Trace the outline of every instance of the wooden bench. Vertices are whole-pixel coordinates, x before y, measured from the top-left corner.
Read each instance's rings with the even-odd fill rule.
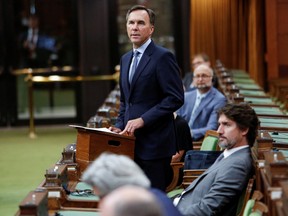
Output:
[[[256,181],[258,181],[256,184],[256,188],[262,192],[264,196],[264,202],[268,207],[269,211],[266,215],[272,216],[276,215],[276,207],[275,202],[281,198],[282,191],[280,183],[281,181],[288,180],[288,163],[284,157],[281,152],[271,152],[273,151],[264,153],[264,160],[259,161],[258,164],[256,175],[258,175],[258,179],[256,176]]]

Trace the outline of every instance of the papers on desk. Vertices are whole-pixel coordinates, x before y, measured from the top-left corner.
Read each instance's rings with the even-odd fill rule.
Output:
[[[88,130],[92,130],[105,132],[115,134],[119,134],[117,133],[116,133],[112,131],[111,132],[108,128],[102,127],[104,128],[93,128],[87,127],[76,125],[68,125],[71,127],[83,129]]]

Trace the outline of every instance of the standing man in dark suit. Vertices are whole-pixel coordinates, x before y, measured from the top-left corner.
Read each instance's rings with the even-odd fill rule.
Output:
[[[228,104],[226,105],[218,111],[219,115],[218,123],[219,123],[218,131],[219,135],[219,146],[225,149],[212,166],[190,184],[190,186],[185,189],[180,196],[174,199],[174,203],[183,215],[192,216],[192,215],[199,216],[219,215],[224,216],[236,215],[237,204],[242,193],[246,188],[249,179],[252,175],[253,171],[253,164],[250,147],[252,147],[256,139],[259,122],[258,118],[254,110],[247,104]]]
[[[123,55],[120,62],[120,90],[121,94],[119,115],[115,127],[111,127],[110,130],[122,134],[127,133],[136,137],[135,146],[135,162],[142,168],[154,187],[164,190],[169,183],[170,164],[172,155],[176,152],[176,138],[173,112],[182,106],[184,99],[182,83],[180,76],[180,71],[174,55],[165,48],[155,45],[151,38],[151,36],[154,31],[155,14],[152,10],[140,5],[135,5],[127,12],[126,19],[126,24],[128,36],[133,44],[133,50]]]

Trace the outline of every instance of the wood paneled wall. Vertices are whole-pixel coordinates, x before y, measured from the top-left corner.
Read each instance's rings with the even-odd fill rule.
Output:
[[[245,1],[237,0],[233,1],[227,0],[191,0],[190,35],[190,43],[191,41],[190,52],[191,56],[200,52],[206,52],[210,57],[213,65],[216,59],[220,59],[227,68],[238,68],[248,71],[252,78],[256,80],[263,87],[265,83],[264,76],[264,49],[265,41],[263,33],[263,21],[262,12],[264,3],[260,0],[249,0]]]
[[[109,3],[105,0],[86,0],[84,1],[78,1],[79,25],[79,33],[80,55],[79,63],[81,75],[93,75],[114,74],[114,66],[119,62],[111,62],[112,56],[118,56],[117,37],[114,35],[118,34],[112,31],[116,29],[116,14],[114,13],[116,1],[114,0],[109,1]],[[103,82],[82,83],[80,102],[82,105],[82,110],[80,110],[82,122],[87,122],[90,117],[93,116],[98,108],[103,102],[111,90],[111,84],[109,81]],[[113,22],[109,21],[114,18]]]
[[[273,79],[283,77],[288,77],[288,51],[287,53],[288,47],[288,0],[266,0],[266,43],[267,47],[266,54],[267,69],[268,73],[268,79]]]

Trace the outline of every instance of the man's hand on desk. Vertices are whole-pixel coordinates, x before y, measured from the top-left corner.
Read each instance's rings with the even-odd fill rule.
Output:
[[[134,134],[135,130],[144,126],[144,122],[142,118],[136,118],[138,119],[129,120],[126,125],[126,126],[123,131],[118,134],[133,136],[134,136]]]
[[[133,136],[130,134],[128,134],[128,132],[123,133],[125,132],[121,131],[121,129],[114,127],[110,126],[112,127],[109,127],[109,130],[115,133],[122,134],[120,135]]]
[[[121,131],[121,129],[111,126],[110,128],[109,126],[109,130],[116,133],[120,133]]]

